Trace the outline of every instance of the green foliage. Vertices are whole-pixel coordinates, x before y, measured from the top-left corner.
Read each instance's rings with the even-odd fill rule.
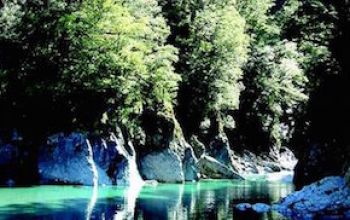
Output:
[[[247,66],[247,73],[254,74],[253,83],[251,84],[250,91],[258,92],[258,98],[253,103],[252,108],[257,111],[257,115],[261,120],[264,130],[269,133],[272,143],[277,146],[281,146],[282,141],[287,138],[282,136],[286,128],[283,129],[283,123],[288,124],[293,120],[293,113],[298,110],[300,103],[307,101],[308,97],[305,93],[305,88],[307,84],[308,80],[304,72],[301,68],[299,63],[303,62],[303,55],[298,52],[295,43],[289,42],[283,42],[274,46],[267,46],[260,48],[256,48],[252,53],[251,58]]]
[[[26,54],[20,61],[20,65],[7,68],[6,60],[2,61],[1,69],[2,75],[8,83],[15,84],[16,77],[22,81],[26,91],[26,95],[34,96],[47,91],[47,95],[51,94],[53,99],[66,99],[72,111],[78,108],[70,99],[74,94],[87,92],[97,94],[105,101],[104,105],[109,105],[117,112],[108,114],[121,122],[132,124],[133,115],[139,115],[145,107],[168,114],[172,114],[173,110],[172,106],[176,95],[177,83],[181,78],[174,72],[172,64],[177,60],[176,49],[165,42],[170,30],[159,13],[160,10],[155,1],[141,0],[136,1],[110,0],[87,0],[80,3],[68,3],[62,0],[56,0],[47,5],[42,1],[22,3],[14,1],[5,5],[1,10],[0,20],[2,21],[0,40],[8,45],[9,49],[18,47],[21,54]],[[40,71],[44,72],[43,76],[34,77]],[[1,87],[6,91],[6,84],[1,83]],[[48,81],[45,74],[53,75]]]
[[[104,91],[112,90],[115,95],[111,97],[113,102],[122,100],[123,103],[118,106],[122,119],[128,120],[130,114],[140,114],[145,107],[152,107],[156,111],[172,113],[172,103],[175,97],[178,77],[173,70],[172,63],[177,60],[175,48],[164,44],[169,31],[163,19],[157,15],[158,11],[155,2],[149,2],[153,7],[148,6],[148,1],[125,2],[121,1],[106,1],[101,4],[97,0],[95,4],[88,2],[84,3],[80,10],[67,17],[64,23],[72,40],[81,32],[86,36],[81,36],[74,49],[72,60],[76,60],[75,66],[71,66],[64,75],[77,80],[90,88]],[[132,7],[143,8],[143,10],[137,11]],[[75,22],[82,18],[81,23]]]
[[[206,117],[212,117],[214,114],[220,117],[225,115],[225,111],[237,109],[239,102],[239,96],[242,86],[240,82],[242,75],[241,67],[245,63],[247,55],[248,38],[245,32],[245,22],[234,7],[234,1],[201,1],[201,2],[186,0],[188,1],[161,1],[163,6],[163,10],[169,21],[170,25],[174,31],[173,35],[170,39],[175,46],[179,47],[180,53],[180,60],[177,66],[177,71],[183,76],[179,97],[179,112],[178,116],[186,128],[192,132],[199,128],[199,124]],[[186,123],[192,123],[192,125],[186,125]]]
[[[274,19],[274,15],[270,13],[271,8],[275,5],[273,0],[238,0],[236,4],[239,12],[245,19],[247,24],[247,30],[250,35],[251,39],[251,44],[257,45],[258,44],[262,44],[262,45],[267,43],[267,41],[274,42],[277,40],[276,37],[278,37],[280,33],[280,28],[275,24]]]
[[[306,88],[308,85],[308,80],[305,74],[303,63],[305,62],[306,58],[304,54],[300,52],[297,44],[283,39],[281,35],[281,25],[276,22],[282,19],[271,11],[275,1],[268,0],[260,1],[250,0],[248,1],[238,1],[239,10],[248,22],[247,29],[251,37],[250,46],[250,52],[248,62],[245,68],[245,72],[243,81],[245,88],[241,97],[240,111],[237,117],[238,123],[238,136],[244,136],[244,138],[238,137],[235,141],[244,146],[255,150],[261,148],[268,149],[271,145],[279,147],[288,140],[293,131],[294,116],[300,108],[308,99]]]
[[[194,88],[194,90],[209,91],[201,97],[206,99],[206,103],[203,110],[207,112],[230,110],[238,108],[240,90],[242,85],[238,82],[242,77],[241,67],[244,63],[246,59],[247,47],[247,37],[244,33],[244,21],[239,15],[233,6],[221,8],[215,5],[208,5],[202,10],[197,12],[196,17],[191,26],[190,31],[191,35],[188,44],[191,49],[186,55],[190,68],[189,72],[184,74],[184,81],[190,85],[196,81],[202,82],[203,88]]]
[[[293,145],[300,148],[300,150],[311,142],[318,143],[325,149],[329,148],[330,152],[335,152],[338,150],[343,150],[345,146],[349,146],[349,133],[347,128],[349,121],[349,113],[350,108],[348,100],[349,88],[349,65],[346,47],[348,49],[350,36],[349,30],[350,20],[349,1],[343,0],[335,1],[317,0],[303,1],[289,0],[279,15],[280,24],[283,29],[283,36],[298,43],[298,49],[304,53],[306,58],[303,63],[303,67],[310,81],[308,88],[310,92],[310,101],[308,106],[299,115],[299,119],[294,127],[297,132],[293,137]],[[334,161],[328,160],[330,164],[338,163],[343,160],[335,153]]]
[[[336,62],[332,57],[330,49],[330,43],[335,35],[335,23],[337,19],[337,12],[333,6],[325,4],[325,1],[315,0],[307,1],[287,0],[285,7],[277,15],[278,24],[283,30],[282,35],[291,40],[298,43],[298,49],[304,53],[306,59],[304,61],[303,66],[309,76],[313,78],[312,82],[313,86],[317,86],[319,82],[323,77],[321,76],[312,76],[315,74],[321,74],[322,69],[329,72],[327,73],[334,73],[336,70],[332,66],[334,67]]]
[[[312,0],[308,1],[292,0],[283,1],[265,0],[101,0],[67,1],[63,0],[35,1],[9,0],[0,5],[0,99],[1,109],[9,114],[1,114],[1,120],[14,127],[27,126],[29,131],[33,122],[41,121],[43,130],[55,127],[60,130],[64,124],[77,128],[95,127],[107,123],[123,123],[130,129],[139,126],[140,115],[146,110],[173,119],[176,115],[186,136],[200,133],[201,122],[207,122],[209,130],[234,130],[234,124],[238,124],[235,132],[239,139],[233,143],[245,146],[282,146],[296,130],[305,131],[294,124],[297,117],[302,118],[309,95],[315,91],[333,75],[343,75],[348,70],[347,59],[342,50],[342,44],[346,45],[349,19],[348,2],[343,0],[338,1]],[[308,120],[303,119],[302,127],[306,127]],[[43,118],[46,112],[52,112],[51,116]]]

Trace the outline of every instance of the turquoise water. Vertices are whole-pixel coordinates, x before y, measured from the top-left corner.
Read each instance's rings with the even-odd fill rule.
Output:
[[[70,219],[143,219],[147,220],[166,219],[247,219],[251,220],[256,219],[285,219],[279,214],[272,212],[261,215],[250,213],[239,213],[233,208],[235,204],[245,202],[253,203],[257,202],[272,203],[285,196],[293,190],[293,186],[289,184],[261,181],[239,181],[221,180],[219,181],[202,181],[198,183],[178,184],[159,184],[155,186],[132,187],[128,188],[118,187],[98,187],[100,188],[69,186],[44,186],[20,188],[0,188],[0,219],[51,219],[55,220]]]

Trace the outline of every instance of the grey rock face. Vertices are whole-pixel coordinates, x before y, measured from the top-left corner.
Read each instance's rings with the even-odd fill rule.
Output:
[[[192,136],[190,140],[190,143],[193,149],[194,153],[197,158],[200,158],[205,152],[205,145],[198,140],[198,137],[194,136]]]
[[[142,181],[136,168],[135,154],[133,148],[126,143],[120,133],[117,137],[113,134],[108,138],[103,139],[99,138],[94,138],[91,142],[85,135],[78,133],[73,133],[66,135],[61,133],[48,138],[48,143],[39,150],[39,161],[38,165],[40,178],[40,183],[45,184],[57,183],[66,184],[91,185],[95,183],[101,185],[110,185],[114,184],[121,185],[129,185],[131,176],[133,180]]]
[[[176,153],[169,149],[159,151],[150,153],[142,157],[139,161],[140,173],[144,179],[149,180],[156,180],[162,182],[184,182],[184,177],[181,159]]]
[[[214,158],[209,156],[203,155],[199,160],[197,164],[201,174],[202,174],[209,178],[218,179],[243,179],[239,174],[235,172],[230,168],[221,163]]]
[[[233,166],[233,161],[231,155],[232,153],[227,138],[221,135],[220,135],[216,137],[210,144],[208,151],[209,156],[213,157],[214,158],[221,163],[233,169],[237,172],[237,171]]]
[[[182,164],[183,162],[183,170],[185,181],[197,181],[199,178],[199,176],[197,164],[198,161],[194,154],[193,150],[190,147],[185,150],[185,154]]]
[[[42,184],[57,183],[69,184],[88,185],[93,185],[94,174],[92,164],[88,161],[90,156],[86,136],[79,133],[72,133],[67,136],[63,134],[59,134],[49,137],[47,146],[42,147],[39,154],[39,163],[38,165],[40,177],[40,181]],[[96,165],[98,176],[98,184],[112,185],[112,182],[105,172],[100,166]]]

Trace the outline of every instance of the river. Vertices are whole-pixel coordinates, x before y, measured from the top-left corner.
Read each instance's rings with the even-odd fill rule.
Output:
[[[234,209],[234,204],[245,202],[253,203],[260,202],[271,204],[293,191],[293,184],[278,182],[270,182],[263,180],[248,181],[226,180],[204,180],[197,183],[177,184],[163,184],[132,187],[97,187],[75,186],[43,186],[16,188],[0,188],[0,219],[49,219],[53,220],[74,219],[136,219],[140,220],[187,219],[208,219],[212,220],[231,219],[245,219],[249,220],[258,219],[275,220],[284,218],[277,213],[271,212],[260,215],[253,213],[241,213]]]

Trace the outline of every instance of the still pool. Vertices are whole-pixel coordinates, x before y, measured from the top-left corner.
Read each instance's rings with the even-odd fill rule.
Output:
[[[239,213],[233,208],[235,204],[245,202],[254,203],[258,202],[273,203],[293,191],[293,185],[278,182],[256,181],[238,181],[222,180],[218,181],[210,180],[197,183],[177,184],[159,184],[155,186],[132,187],[128,188],[118,187],[102,187],[60,186],[44,186],[20,188],[0,188],[0,219],[45,219],[60,220],[69,219],[73,220],[86,219],[143,219],[147,220],[168,219],[245,219],[249,220],[258,219],[285,219],[277,213],[272,212],[261,215],[251,213],[245,214]]]

